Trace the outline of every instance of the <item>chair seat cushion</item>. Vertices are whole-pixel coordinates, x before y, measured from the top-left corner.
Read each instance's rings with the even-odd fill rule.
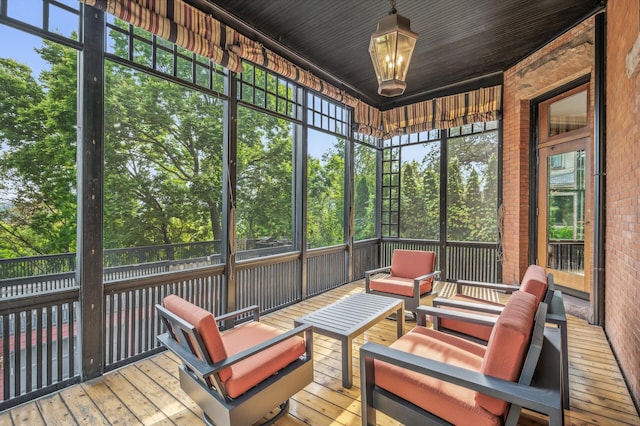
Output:
[[[441,318],[440,320],[440,327],[455,331],[461,333],[486,341],[488,341],[493,327],[484,325],[474,324],[463,321]],[[455,295],[449,299],[452,300],[483,304],[500,307],[504,306],[498,303],[487,301],[486,300],[464,295]],[[455,308],[447,306],[446,309],[454,310],[462,312],[472,312],[470,313],[485,315],[489,317],[497,317],[497,315],[467,310],[460,308]]]
[[[296,360],[305,353],[305,340],[299,336],[294,336],[284,341],[279,343],[229,367],[231,371],[230,378],[224,382],[230,397],[235,398],[239,396]],[[228,355],[230,357],[261,343],[282,334],[281,330],[259,322],[252,322],[233,329],[221,336]]]
[[[471,424],[475,426],[500,425],[501,419],[481,407],[475,400],[476,392],[380,361],[375,361],[375,381],[376,385],[454,424]],[[417,327],[393,343],[390,347],[424,357],[479,372],[481,368],[486,348],[481,345],[444,333],[421,327]]]
[[[392,276],[387,276],[385,277],[380,277],[372,278],[370,282],[370,289],[376,291],[411,297],[414,295],[414,283],[413,279],[407,278],[403,278]],[[420,282],[419,289],[420,287],[420,294],[424,294],[432,290],[432,279],[428,279]]]

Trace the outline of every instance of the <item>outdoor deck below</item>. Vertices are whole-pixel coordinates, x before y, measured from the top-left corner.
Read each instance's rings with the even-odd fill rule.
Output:
[[[92,380],[67,388],[59,392],[25,404],[0,414],[0,425],[39,424],[59,425],[82,424],[201,424],[201,410],[180,388],[178,381],[178,359],[168,351]],[[640,420],[602,329],[569,315],[569,362],[571,409],[565,411],[565,423],[569,425],[602,424],[620,424],[639,425]],[[354,340],[353,355],[354,386],[350,389],[342,388],[340,343],[334,339],[314,334],[314,381],[292,398],[289,413],[278,421],[276,425],[360,425],[359,348],[365,341],[374,341],[387,345],[396,339],[396,323],[385,319]],[[283,329],[291,329],[295,319],[351,294],[365,291],[363,281],[359,280],[262,317],[261,321]],[[524,425],[548,424],[546,419],[533,413],[525,413],[520,423]],[[377,421],[383,425],[398,424],[394,420],[380,414]],[[415,323],[408,321],[405,325],[406,332],[414,327]]]

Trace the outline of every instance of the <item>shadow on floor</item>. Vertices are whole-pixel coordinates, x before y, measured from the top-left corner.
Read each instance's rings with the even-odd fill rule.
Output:
[[[585,320],[590,323],[594,322],[593,321],[593,309],[590,304],[589,300],[586,300],[565,294],[563,294],[563,297],[566,313]]]

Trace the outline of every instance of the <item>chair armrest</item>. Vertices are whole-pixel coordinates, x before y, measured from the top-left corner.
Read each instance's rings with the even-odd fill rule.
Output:
[[[492,327],[496,324],[497,318],[484,315],[475,314],[440,308],[421,305],[417,308],[416,313],[418,320],[418,325],[425,325],[425,316],[429,315],[441,318],[463,321],[465,322]]]
[[[434,271],[432,272],[427,274],[414,278],[414,283],[424,280],[430,277],[440,276],[441,271]]]
[[[209,371],[211,364],[200,359],[189,350],[179,343],[168,333],[163,333],[156,337],[157,341],[176,355],[193,371],[202,378],[204,373]]]
[[[252,312],[254,321],[259,321],[259,305],[252,305],[250,306],[215,317],[217,322],[222,322],[230,319],[234,319],[238,317]]]
[[[546,320],[551,323],[557,324],[567,321],[565,308],[561,291],[557,290],[554,293],[550,303],[548,309]]]
[[[440,272],[441,271],[433,271],[433,272],[414,278],[413,279],[414,286],[413,293],[413,297],[418,298],[420,297],[420,282],[428,278],[432,277],[439,276]]]
[[[366,377],[367,371],[366,364],[371,362],[375,359],[428,376],[467,388],[494,397],[504,400],[513,404],[546,414],[557,413],[560,409],[560,399],[557,392],[551,392],[545,388],[539,388],[508,381],[456,366],[401,351],[379,344],[368,342],[360,348],[361,370],[361,388],[376,381],[374,377]]]
[[[433,307],[441,307],[439,306],[457,308],[471,311],[480,312],[499,315],[503,311],[504,307],[502,306],[496,306],[487,304],[463,301],[444,298],[437,298],[432,301]]]
[[[365,276],[367,277],[373,274],[390,271],[391,267],[389,266],[385,266],[387,267],[382,267],[367,271],[365,271]]]
[[[483,282],[462,280],[458,280],[456,283],[456,291],[458,294],[462,294],[462,285],[468,286],[477,287],[496,290],[503,291],[507,293],[519,290],[519,286],[515,285],[511,285],[495,283],[487,283]]]
[[[369,289],[370,281],[370,276],[374,274],[390,271],[391,267],[389,266],[385,266],[387,267],[383,267],[367,271],[365,271],[365,291],[369,293],[370,287]]]
[[[184,361],[195,374],[204,379],[228,367],[241,361],[294,336],[304,334],[306,343],[307,356],[312,356],[313,340],[313,327],[310,325],[301,325],[280,335],[252,347],[226,359],[217,363],[211,364],[203,361],[198,358],[182,345],[177,342],[167,333],[158,336],[157,339],[164,345]]]

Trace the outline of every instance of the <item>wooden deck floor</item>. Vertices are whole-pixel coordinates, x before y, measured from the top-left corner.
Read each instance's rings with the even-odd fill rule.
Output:
[[[54,394],[25,404],[0,414],[0,425],[101,425],[153,425],[170,424],[193,425],[201,424],[201,410],[180,389],[177,378],[177,359],[171,354],[163,353],[106,375],[98,379],[73,386]],[[640,420],[601,328],[588,325],[585,321],[573,317],[569,319],[569,349],[571,409],[565,411],[566,425],[640,425]],[[278,421],[277,425],[360,425],[359,348],[365,340],[388,344],[395,339],[395,322],[384,320],[354,341],[354,387],[346,390],[341,386],[340,347],[338,341],[314,334],[314,382],[292,398],[289,413]],[[260,318],[265,322],[283,329],[291,329],[294,319],[350,294],[364,291],[361,280]],[[532,413],[522,417],[521,425],[547,424],[546,420]],[[380,425],[396,425],[392,419],[379,415],[378,420]],[[416,325],[409,321],[406,325],[407,331]]]

